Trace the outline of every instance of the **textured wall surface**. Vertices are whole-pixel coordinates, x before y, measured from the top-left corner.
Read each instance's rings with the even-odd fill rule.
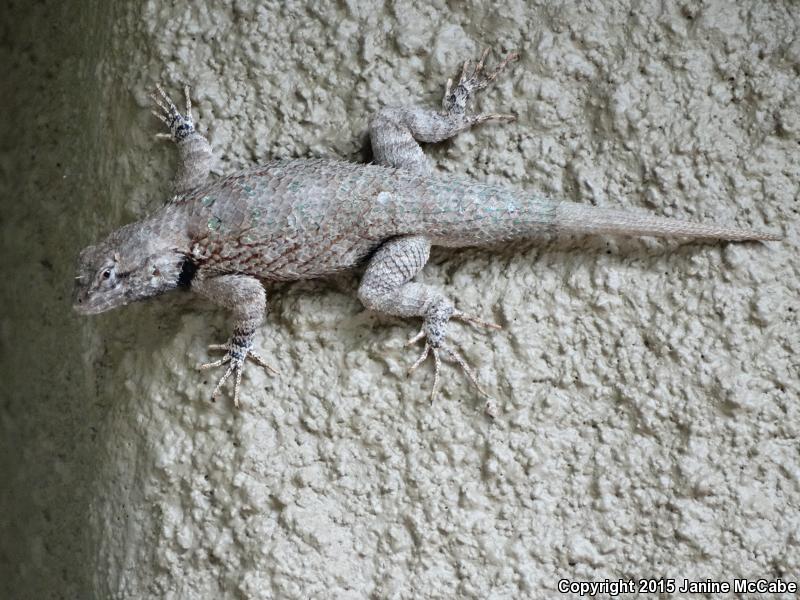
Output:
[[[99,351],[93,344],[104,334],[71,315],[70,302],[75,254],[81,243],[121,217],[122,196],[109,194],[116,161],[115,139],[109,135],[108,98],[111,78],[97,66],[110,47],[108,5],[87,0],[78,11],[77,2],[4,2],[0,7],[0,331],[0,599],[75,599],[102,598],[91,581],[96,565],[95,550],[104,536],[126,537],[118,529],[90,526],[95,504],[104,502],[95,490],[108,461],[106,446],[114,430],[108,427],[110,407],[115,403],[111,390],[119,385],[110,383],[113,347],[118,344],[109,335]]]
[[[798,238],[800,151],[800,13],[792,2],[636,2],[551,3],[407,1],[367,3],[236,2],[227,7],[205,2],[47,3],[6,9],[1,50],[10,82],[0,95],[12,118],[0,123],[2,313],[0,319],[3,396],[0,406],[0,596],[12,598],[546,598],[555,596],[557,581],[653,577],[731,581],[736,577],[800,579],[800,258]],[[191,369],[208,357],[203,347],[229,335],[229,316],[183,292],[90,319],[71,315],[68,296],[78,249],[164,202],[175,159],[171,146],[152,139],[160,124],[149,114],[147,93],[158,80],[178,96],[182,81],[192,84],[199,127],[212,140],[221,174],[271,157],[332,156],[368,161],[367,118],[381,105],[440,102],[444,81],[486,46],[523,55],[513,72],[477,102],[480,107],[517,113],[517,124],[483,127],[430,150],[439,169],[601,206],[646,208],[658,214],[783,231],[784,243],[731,245],[602,238],[560,240],[542,247],[436,252],[421,279],[447,288],[462,308],[501,322],[505,331],[489,334],[453,326],[453,335],[497,401],[500,415],[493,423],[482,415],[482,401],[454,369],[446,369],[440,398],[429,405],[430,370],[404,377],[416,353],[401,346],[418,323],[375,318],[354,299],[359,275],[274,288],[259,348],[282,372],[277,378],[248,367],[241,410],[207,399],[216,376]]]

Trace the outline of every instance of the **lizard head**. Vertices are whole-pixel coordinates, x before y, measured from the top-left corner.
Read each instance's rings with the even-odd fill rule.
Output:
[[[113,232],[103,242],[86,247],[79,255],[75,285],[73,309],[82,314],[97,314],[143,299],[163,293],[188,281],[191,276],[191,263],[180,251],[158,241],[149,229],[139,223],[125,226]]]

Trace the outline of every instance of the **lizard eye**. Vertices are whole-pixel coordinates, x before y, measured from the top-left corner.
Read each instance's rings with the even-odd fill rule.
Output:
[[[108,266],[101,269],[98,273],[98,285],[105,286],[114,284],[116,279],[115,274],[115,266]]]

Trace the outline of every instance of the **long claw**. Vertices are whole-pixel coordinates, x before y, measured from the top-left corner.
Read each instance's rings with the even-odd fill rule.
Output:
[[[233,396],[234,406],[238,409],[241,384],[244,368],[244,364],[248,358],[260,366],[275,374],[280,373],[265,361],[259,354],[244,348],[238,348],[234,356],[231,351],[231,342],[223,344],[212,344],[208,346],[208,350],[222,350],[226,352],[224,356],[218,360],[197,366],[199,370],[204,370],[228,364],[228,367],[216,385],[211,395],[212,401],[216,398],[225,382],[234,374],[234,385]]]
[[[497,77],[507,66],[511,62],[513,62],[519,59],[519,53],[511,52],[507,56],[504,60],[500,62],[489,77],[490,81],[494,81]]]
[[[177,108],[171,99],[166,93],[160,85],[161,84],[156,84],[156,89],[160,94],[163,99],[166,103],[169,108],[169,110],[177,113],[178,112]]]
[[[250,351],[248,355],[250,359],[258,365],[266,369],[275,375],[279,375],[280,374],[279,370],[273,367],[269,364],[257,353]]]
[[[218,360],[207,363],[202,364],[197,367],[198,370],[206,370],[210,368],[213,368],[224,365],[230,361],[230,356],[226,356]]]
[[[473,72],[473,77],[477,77],[481,73],[483,69],[485,60],[488,54],[489,54],[490,48],[487,47],[483,52]]]
[[[438,391],[439,385],[440,374],[441,366],[441,360],[438,349],[435,347],[431,347],[434,359],[434,381],[430,397],[430,401],[432,404],[434,400]]]
[[[160,98],[153,93],[152,94],[151,92],[150,97],[153,101],[163,112],[163,113],[167,114],[170,112],[168,107],[162,102]]]
[[[188,85],[184,85],[184,90],[186,105],[186,115],[190,121],[192,118],[192,106],[190,94],[190,89]]]
[[[215,400],[222,386],[232,373],[235,369],[234,365],[231,364],[220,379],[212,392],[211,396],[212,400]]]
[[[451,318],[457,319],[480,327],[488,328],[498,330],[502,330],[502,326],[498,324],[486,321],[472,315],[467,314],[457,310],[453,314]]]
[[[166,124],[169,125],[168,119],[162,114],[154,110],[151,110],[151,113],[157,118]]]
[[[471,368],[460,354],[456,351],[448,347],[442,347],[442,350],[446,352],[460,367],[465,374],[481,395],[489,398],[489,394],[482,389],[477,380],[476,376]]]
[[[405,344],[405,346],[409,346],[414,344],[425,337],[425,336],[424,326],[416,335],[408,340]]]
[[[235,370],[236,378],[235,376],[234,393],[234,407],[238,409],[239,407],[239,392],[241,383],[242,375],[242,368],[237,368]]]
[[[446,82],[444,95],[442,101],[442,106],[446,111],[446,102],[448,97],[450,96],[453,82],[453,78],[448,78]]]
[[[422,353],[415,362],[408,370],[409,375],[424,362],[428,355],[430,351],[430,345],[426,343]]]
[[[489,113],[471,117],[474,124],[480,124],[491,121],[502,123],[509,123],[516,120],[516,116],[508,113]]]
[[[469,68],[470,62],[469,58],[463,62],[462,71],[459,81],[459,84],[461,84],[467,80],[467,73]]]

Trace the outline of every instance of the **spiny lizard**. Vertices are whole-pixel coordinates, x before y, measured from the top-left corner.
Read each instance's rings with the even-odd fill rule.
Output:
[[[358,291],[359,300],[369,309],[389,315],[423,318],[422,330],[408,342],[425,344],[411,371],[432,355],[435,370],[431,398],[437,393],[442,358],[457,364],[480,391],[473,370],[445,339],[448,322],[454,318],[479,326],[498,327],[461,311],[436,287],[412,281],[428,260],[431,246],[459,247],[488,245],[557,233],[638,235],[735,240],[779,240],[781,235],[695,223],[566,202],[553,202],[537,194],[434,174],[418,142],[440,142],[483,122],[511,122],[515,117],[507,114],[468,114],[467,104],[473,94],[489,85],[518,55],[510,53],[491,73],[484,70],[486,50],[473,68],[466,60],[458,83],[447,82],[441,111],[415,107],[379,109],[369,124],[375,164],[359,164],[319,159],[277,160],[208,183],[212,153],[208,141],[195,129],[187,87],[185,114],[180,112],[159,85],[153,98],[160,110],[153,112],[170,130],[165,136],[176,143],[180,158],[173,199],[147,219],[121,227],[99,243],[80,252],[74,307],[81,314],[96,314],[171,290],[183,285],[233,312],[234,326],[229,342],[209,347],[225,351],[224,357],[199,368],[228,366],[211,395],[215,397],[226,380],[234,375],[234,404],[238,406],[241,377],[246,358],[271,369],[253,348],[255,334],[265,317],[268,303],[262,281],[283,281],[318,278],[366,264]]]

